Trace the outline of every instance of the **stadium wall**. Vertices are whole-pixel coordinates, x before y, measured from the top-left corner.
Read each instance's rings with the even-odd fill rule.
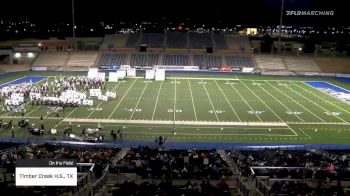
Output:
[[[1,65],[0,68],[0,73],[19,72],[22,71],[29,71],[30,69],[30,65],[28,64],[17,64],[15,65]]]
[[[179,53],[183,54],[188,53],[188,49],[184,49],[180,48],[182,49],[167,48],[165,50],[166,53]]]
[[[171,149],[197,149],[208,150],[217,149],[230,150],[234,149],[239,150],[248,150],[246,151],[262,150],[268,148],[273,149],[277,148],[283,150],[311,150],[315,149],[328,150],[350,150],[350,144],[247,144],[217,143],[198,143],[192,142],[188,143],[180,142],[167,142],[166,148]],[[51,140],[43,138],[0,138],[0,143],[7,143],[28,144],[32,143],[39,144],[46,144],[67,146],[86,147],[107,147],[114,148],[112,147],[123,148],[137,148],[141,146],[153,147],[155,142],[139,141],[125,141],[121,143],[111,142],[94,143],[84,142],[65,141]]]
[[[189,52],[192,54],[206,54],[206,49],[189,49]]]
[[[100,52],[109,52],[124,53],[134,53],[139,51],[135,48],[112,48],[110,49],[106,48],[102,48],[101,47]]]

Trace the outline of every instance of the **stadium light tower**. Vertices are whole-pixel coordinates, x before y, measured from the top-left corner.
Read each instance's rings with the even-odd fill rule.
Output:
[[[74,49],[72,50],[77,50],[76,44],[75,29],[75,19],[74,4],[74,0],[72,0],[72,27],[73,43],[73,47]]]
[[[280,20],[279,26],[278,41],[278,48],[277,46],[278,50],[278,54],[280,54],[281,48],[281,42],[282,26],[283,15],[284,5],[284,0],[281,0],[281,5]]]

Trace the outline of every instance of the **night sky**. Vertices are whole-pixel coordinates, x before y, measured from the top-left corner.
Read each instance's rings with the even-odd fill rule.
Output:
[[[186,1],[182,0],[172,1],[154,1],[150,0],[146,1],[130,0],[123,1],[103,0],[96,1],[80,0],[75,0],[76,14],[76,23],[87,24],[85,23],[102,21],[109,22],[127,21],[134,22],[149,20],[150,21],[179,22],[217,24],[270,25],[275,25],[279,23],[279,16],[281,0],[244,0],[240,1],[234,0],[228,1],[216,0],[211,3],[207,1]],[[25,0],[7,1],[5,0],[1,2],[2,10],[0,14],[0,18],[9,19],[26,19],[34,21],[38,23],[67,22],[71,21],[71,0],[37,0],[31,1]],[[285,10],[328,10],[335,11],[335,16],[284,16],[284,24],[291,25],[349,25],[348,19],[350,15],[348,11],[347,1],[343,0],[333,0],[329,1],[321,0],[285,0]]]

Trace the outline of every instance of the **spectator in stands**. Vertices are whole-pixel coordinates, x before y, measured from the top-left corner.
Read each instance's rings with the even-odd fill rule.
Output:
[[[15,136],[14,128],[13,124],[11,128],[12,138],[16,137]]]

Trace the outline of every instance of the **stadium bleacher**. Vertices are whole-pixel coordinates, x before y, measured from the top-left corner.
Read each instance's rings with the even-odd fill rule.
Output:
[[[250,40],[246,37],[242,36],[229,35],[225,35],[225,38],[228,48],[232,50],[236,50],[244,53],[245,52],[251,53],[251,47],[249,41]]]
[[[288,70],[296,72],[320,72],[320,69],[313,59],[311,58],[303,57],[305,58],[299,57],[301,58],[293,58],[287,57],[283,59]]]
[[[84,5],[73,0],[70,4],[39,6],[42,12],[36,10],[37,6],[28,1],[25,8],[20,7],[21,1],[2,2],[4,19],[0,22],[0,95],[0,196],[227,196],[350,196],[350,57],[350,28],[346,26],[341,14],[337,2],[319,6],[317,2],[298,4],[296,0],[287,2],[286,6],[310,8],[326,7],[336,11],[336,17],[316,16],[303,21],[304,16],[281,17],[280,25],[276,26],[276,8],[285,6],[283,2],[268,0],[225,3],[219,2],[142,2],[128,2],[131,6],[101,2]],[[328,11],[311,11],[311,15],[327,15]],[[30,168],[19,165],[23,160],[31,161]],[[302,11],[301,15],[310,15],[309,11]],[[18,185],[21,180],[31,184]],[[34,184],[48,182],[57,184]]]
[[[186,34],[185,33],[175,32],[167,32],[167,36],[166,45],[167,48],[186,48],[187,42]]]
[[[138,47],[139,43],[140,35],[140,33],[131,33],[133,34],[129,34],[128,38],[125,45],[126,48],[134,48]]]
[[[209,33],[189,33],[190,44],[190,48],[201,49],[205,49],[207,47],[211,47],[213,46],[211,38]]]
[[[254,67],[254,64],[251,57],[249,56],[245,56],[235,55],[233,56],[225,56],[226,62],[228,66],[237,67],[241,67],[239,68],[246,67]]]
[[[338,58],[332,57],[334,58],[322,57],[317,57],[313,59],[317,64],[322,72],[329,73],[340,73],[349,74],[350,72],[350,67],[348,62],[350,60],[347,58],[342,57]]]
[[[76,53],[72,53],[69,58],[67,64],[67,66],[73,67],[75,66],[82,67],[86,66],[89,67],[94,66],[96,59],[97,61],[98,53],[96,52],[78,52]]]
[[[112,34],[110,35],[106,35],[103,40],[103,42],[101,48],[124,48],[126,45],[128,38],[128,34]]]
[[[143,33],[143,35],[142,39],[141,44],[147,44],[148,47],[155,48],[161,48],[163,47],[164,35],[163,33]]]
[[[224,34],[220,33],[217,33],[213,35],[213,36],[215,43],[217,49],[228,49],[228,47],[225,39]]]
[[[188,55],[178,54],[171,55],[169,54],[165,54],[163,57],[163,64],[166,65],[180,65],[185,66],[189,65],[189,57]]]
[[[69,54],[66,52],[44,52],[40,54],[39,55],[38,57],[33,64],[33,66],[37,66],[50,67],[55,68],[53,67],[63,66],[66,64],[69,58]]]
[[[340,184],[344,185],[347,184],[350,174],[348,170],[349,166],[349,152],[340,150],[336,151],[323,151],[319,150],[303,151],[288,151],[277,149],[265,149],[241,151],[233,150],[228,152],[242,176],[252,176],[256,182],[255,187],[262,195],[307,195],[332,195],[338,192],[344,195],[344,191]],[[325,186],[320,186],[321,184],[325,184]]]
[[[159,58],[159,54],[131,54],[131,58],[130,63],[131,66],[150,66],[157,65],[158,63]]]
[[[127,60],[127,57],[130,55],[128,54],[110,53],[102,53],[99,59],[98,65],[101,66],[119,65],[125,65]]]
[[[194,61],[194,65],[197,66],[217,67],[219,67],[223,65],[222,58],[221,56],[215,55],[194,55],[193,57]]]

